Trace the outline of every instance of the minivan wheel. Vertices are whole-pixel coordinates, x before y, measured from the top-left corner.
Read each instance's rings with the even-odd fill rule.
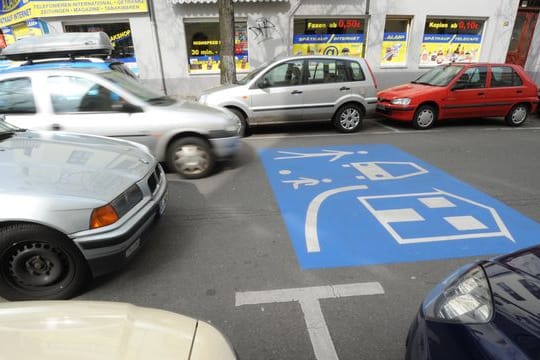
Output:
[[[506,114],[505,120],[508,126],[516,127],[521,126],[526,120],[528,116],[528,111],[529,113],[528,106],[525,104],[516,104],[510,111],[507,115]]]
[[[0,229],[0,296],[10,300],[53,300],[68,299],[78,294],[89,277],[88,264],[76,246],[71,240],[48,228],[33,224],[15,224],[6,226]]]
[[[421,105],[417,110],[414,115],[413,120],[413,128],[423,130],[428,129],[433,126],[437,119],[437,111],[433,106],[429,105]]]
[[[187,179],[194,179],[203,178],[209,175],[213,170],[215,161],[213,152],[212,152],[208,143],[203,139],[195,137],[186,137],[175,140],[169,147],[167,161],[169,168],[177,173],[181,176]]]
[[[238,136],[242,137],[249,136],[250,134],[249,129],[249,125],[247,121],[247,119],[244,113],[240,110],[236,108],[227,108],[232,112],[238,117],[240,121],[240,125],[238,133]]]
[[[346,104],[341,107],[336,113],[333,120],[333,124],[337,131],[344,133],[350,133],[354,132],[358,130],[362,127],[363,121],[363,117],[364,113],[362,108],[357,105],[351,104]]]

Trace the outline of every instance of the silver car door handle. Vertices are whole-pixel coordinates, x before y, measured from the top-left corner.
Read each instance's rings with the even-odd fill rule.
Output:
[[[342,91],[346,91],[351,89],[350,88],[345,86],[342,87],[338,90]]]
[[[57,131],[62,129],[62,126],[59,124],[56,123],[51,125],[51,130],[53,130]]]
[[[290,93],[294,95],[295,94],[302,94],[302,91],[296,90],[295,90]]]

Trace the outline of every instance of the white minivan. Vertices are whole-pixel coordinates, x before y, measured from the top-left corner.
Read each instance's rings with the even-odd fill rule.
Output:
[[[374,112],[376,104],[377,83],[365,59],[339,56],[294,56],[271,62],[256,69],[239,81],[237,85],[229,85],[213,88],[203,92],[199,99],[202,104],[215,105],[227,108],[236,114],[242,122],[241,136],[245,134],[250,125],[298,122],[331,121],[339,132],[354,132],[361,128],[363,117],[367,114]]]

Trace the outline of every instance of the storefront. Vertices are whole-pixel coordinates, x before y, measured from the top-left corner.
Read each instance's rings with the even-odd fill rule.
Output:
[[[346,0],[335,2],[322,2],[318,0],[235,0],[235,54],[239,78],[244,73],[278,56],[327,54],[365,57],[375,72],[381,88],[411,80],[433,66],[455,61],[472,62],[505,62],[517,13],[528,1],[482,0],[473,2],[465,0],[443,1],[420,1],[414,0],[388,1]],[[168,91],[183,96],[197,96],[200,91],[219,84],[219,22],[217,0],[169,0],[156,7],[159,39],[163,41],[162,53]],[[528,0],[529,8],[536,0]]]
[[[398,1],[341,0],[337,2],[314,0],[234,0],[235,26],[234,52],[238,77],[274,58],[299,54],[325,54],[366,57],[373,70],[381,88],[409,81],[433,66],[453,61],[482,62],[482,61],[519,63],[540,82],[540,57],[528,55],[540,52],[540,27],[537,23],[540,0],[478,0],[430,1],[406,0]],[[202,90],[219,84],[220,38],[217,0],[3,0],[0,12],[0,26],[4,42],[8,43],[24,36],[38,35],[49,32],[88,31],[105,31],[116,45],[113,56],[123,59],[139,74],[142,80],[170,95],[181,97],[197,97]]]

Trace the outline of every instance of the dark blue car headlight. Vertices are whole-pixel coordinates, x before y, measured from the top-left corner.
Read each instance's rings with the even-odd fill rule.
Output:
[[[426,318],[431,320],[461,323],[485,323],[489,322],[493,314],[493,303],[491,290],[484,271],[480,265],[476,265],[471,268],[469,264],[469,266],[462,268],[452,274],[437,286],[426,298],[423,305],[423,311]]]

